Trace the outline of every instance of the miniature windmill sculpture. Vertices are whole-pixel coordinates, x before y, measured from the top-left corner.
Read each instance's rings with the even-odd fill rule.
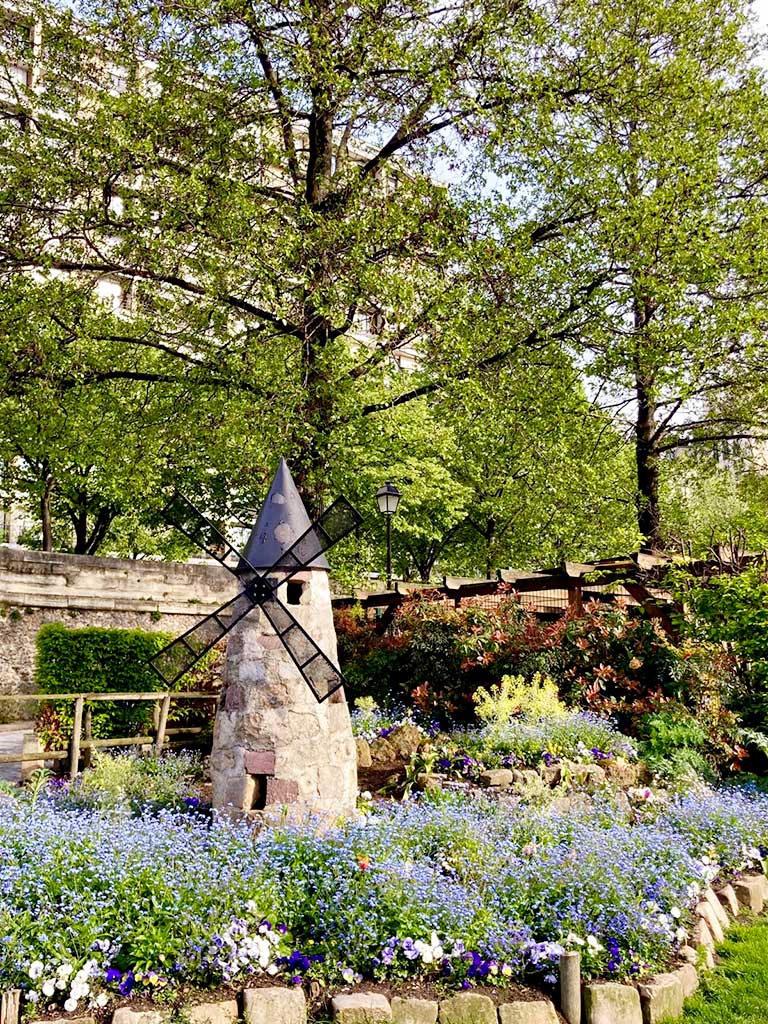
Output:
[[[312,523],[283,458],[243,554],[239,551],[181,495],[173,498],[166,511],[167,519],[237,577],[240,593],[153,657],[152,665],[169,687],[207,651],[229,632],[223,682],[215,720],[210,765],[214,807],[238,814],[312,816],[334,820],[354,812],[357,790],[356,748],[337,659],[328,565],[323,553],[358,525],[362,517],[341,497]]]
[[[296,492],[284,459],[274,481],[287,477],[290,487],[282,484],[282,491],[271,487],[271,500],[281,499],[275,516],[267,503],[252,533],[244,553],[239,552],[195,506],[177,492],[163,511],[165,519],[239,579],[243,589],[239,594],[203,619],[156,654],[149,663],[170,688],[208,651],[255,608],[261,609],[318,702],[323,702],[345,683],[342,674],[277,596],[278,588],[300,573],[313,567],[328,568],[322,554],[362,523],[362,517],[345,498],[340,497],[296,538],[285,546],[291,534],[290,523],[280,520],[280,505],[286,505],[289,519],[292,507],[285,499],[283,491]],[[263,568],[264,551],[271,551],[275,558],[268,568]],[[249,557],[255,551],[260,551],[259,568],[253,565]],[[232,566],[232,556],[237,556],[237,566]]]

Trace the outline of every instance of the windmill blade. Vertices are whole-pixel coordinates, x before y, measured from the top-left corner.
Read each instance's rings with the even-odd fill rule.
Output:
[[[150,659],[150,665],[166,684],[170,688],[208,651],[220,640],[255,606],[256,602],[248,591],[243,591],[169,644]]]
[[[274,593],[260,600],[260,606],[287,650],[310,689],[320,704],[346,683],[341,673]]]
[[[186,498],[176,491],[161,513],[165,520],[177,529],[215,560],[237,576],[237,567],[227,563],[227,558],[234,555],[252,571],[259,575],[237,548],[233,546],[221,532]]]
[[[354,530],[364,519],[345,497],[339,497],[314,522],[281,556],[263,575],[268,575],[276,571],[282,573],[281,584],[296,573],[306,568],[312,561]]]

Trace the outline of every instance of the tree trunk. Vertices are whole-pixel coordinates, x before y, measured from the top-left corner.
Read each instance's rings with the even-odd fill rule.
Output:
[[[660,529],[659,486],[659,476],[658,459],[653,441],[655,425],[652,405],[642,406],[640,402],[640,390],[638,386],[638,416],[636,426],[636,457],[638,496],[638,526],[644,540],[644,546],[651,550],[660,548],[662,543]]]
[[[116,515],[116,511],[112,505],[102,506],[98,513],[86,545],[86,553],[91,555],[96,553],[105,539]]]
[[[51,501],[52,494],[55,486],[55,481],[52,475],[46,469],[44,479],[44,488],[40,500],[40,512],[42,528],[42,550],[46,552],[53,552],[53,533],[52,524]]]
[[[634,311],[635,329],[635,380],[637,408],[635,427],[635,441],[637,484],[637,520],[645,549],[654,550],[661,547],[659,494],[659,475],[656,430],[656,406],[653,396],[653,381],[651,376],[645,372],[642,359],[643,333],[653,312],[649,304],[636,298]]]
[[[88,553],[87,509],[81,508],[70,515],[73,526],[75,537],[74,553],[82,555]]]
[[[327,473],[325,445],[333,426],[335,397],[329,385],[322,365],[324,354],[331,339],[334,326],[323,310],[318,297],[333,275],[334,254],[320,247],[312,256],[314,265],[304,301],[302,359],[302,374],[305,399],[296,419],[297,427],[305,426],[295,443],[294,478],[311,516],[319,514],[323,509]],[[306,173],[305,198],[311,209],[321,218],[330,216],[322,207],[333,185],[333,137],[334,109],[331,96],[317,91],[312,98],[312,108],[308,128],[309,153]]]

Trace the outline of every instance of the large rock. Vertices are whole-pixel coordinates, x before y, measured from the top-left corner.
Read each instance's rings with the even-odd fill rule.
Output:
[[[389,737],[377,737],[369,745],[371,759],[373,763],[379,764],[384,763],[389,763],[397,760],[397,751],[394,745],[390,742]]]
[[[154,1010],[135,1010],[129,1007],[124,1006],[115,1010],[112,1019],[112,1024],[162,1024],[170,1014]]]
[[[47,1018],[44,1020],[32,1020],[25,1018],[26,1024],[97,1024],[95,1017],[89,1015],[85,1016]]]
[[[699,981],[698,974],[694,965],[690,963],[686,963],[672,972],[680,983],[683,995],[683,999],[688,999],[696,992],[699,986]]]
[[[639,993],[635,988],[617,983],[608,983],[604,984],[588,983],[583,988],[584,1008],[584,1024],[644,1024]]]
[[[514,778],[513,770],[502,768],[500,769],[492,769],[482,772],[479,777],[479,784],[485,787],[496,788],[506,788],[512,785]]]
[[[415,784],[416,789],[423,792],[428,792],[443,789],[444,777],[437,773],[424,772],[417,774]]]
[[[756,914],[762,913],[764,904],[762,876],[747,876],[735,882],[733,886],[738,901],[743,905]]]
[[[561,776],[561,769],[559,765],[555,764],[551,765],[543,765],[539,768],[538,772],[548,786],[553,786],[560,782]]]
[[[406,998],[395,996],[391,1000],[392,1024],[436,1024],[438,1013],[438,1001],[415,998]]]
[[[604,770],[609,781],[626,788],[632,787],[638,785],[639,773],[637,765],[628,763],[622,760],[608,760],[603,763]]]
[[[392,1012],[389,1002],[384,995],[377,993],[355,993],[336,995],[332,1000],[333,1019],[341,1024],[387,1024],[392,1021]]]
[[[643,1024],[660,1024],[665,1021],[673,1021],[680,1017],[683,1011],[684,994],[680,980],[675,974],[668,973],[655,976],[639,984],[638,989],[641,1001]]]
[[[572,776],[575,781],[586,789],[591,792],[600,788],[605,784],[606,778],[606,773],[604,769],[598,765],[594,764],[576,764],[572,766]]]
[[[691,945],[696,949],[704,947],[711,951],[714,950],[715,942],[707,923],[703,918],[699,918],[694,925],[690,940]]]
[[[184,1019],[192,1024],[233,1024],[239,1017],[237,1001],[233,999],[214,1002],[209,1002],[185,1006],[182,1015]]]
[[[306,1024],[307,1018],[306,998],[303,991],[299,988],[266,987],[245,989],[243,993],[243,1013],[245,1024]]]
[[[393,730],[387,738],[395,750],[398,757],[407,762],[419,748],[424,740],[424,735],[418,727],[406,722]]]
[[[356,738],[355,742],[356,746],[357,762],[358,768],[366,768],[371,766],[372,762],[371,750],[368,741],[363,738]]]
[[[465,992],[440,1001],[439,1008],[439,1024],[497,1024],[497,1017],[495,1005],[489,997],[478,993]]]
[[[591,810],[595,806],[589,794],[580,792],[569,795],[555,798],[550,805],[550,810],[554,813],[560,815],[567,815]]]
[[[612,798],[618,810],[624,818],[628,818],[631,816],[632,808],[630,801],[626,793],[623,789],[617,789],[613,795]]]
[[[501,1004],[498,1008],[499,1024],[559,1024],[558,1016],[552,1003],[544,1000],[519,1002]]]
[[[714,940],[715,944],[721,943],[724,939],[724,932],[711,906],[706,900],[702,900],[696,906],[694,911],[695,915],[705,921]]]
[[[720,901],[734,917],[738,916],[741,909],[734,890],[732,884],[726,884],[723,888],[718,891],[717,896]]]
[[[703,892],[703,897],[710,907],[724,932],[730,927],[730,920],[722,904],[712,889],[709,887]]]

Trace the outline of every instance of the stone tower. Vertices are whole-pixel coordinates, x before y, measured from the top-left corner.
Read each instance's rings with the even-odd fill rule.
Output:
[[[292,819],[317,814],[329,821],[353,813],[357,794],[356,750],[345,696],[341,688],[319,704],[263,610],[257,606],[233,628],[228,642],[222,695],[216,717],[211,762],[214,807],[268,817],[289,815]],[[273,578],[281,579],[280,556],[312,525],[287,465],[283,458],[245,550],[245,558],[259,571],[277,565]],[[338,665],[327,560],[321,555],[278,587],[277,596],[334,665]]]

